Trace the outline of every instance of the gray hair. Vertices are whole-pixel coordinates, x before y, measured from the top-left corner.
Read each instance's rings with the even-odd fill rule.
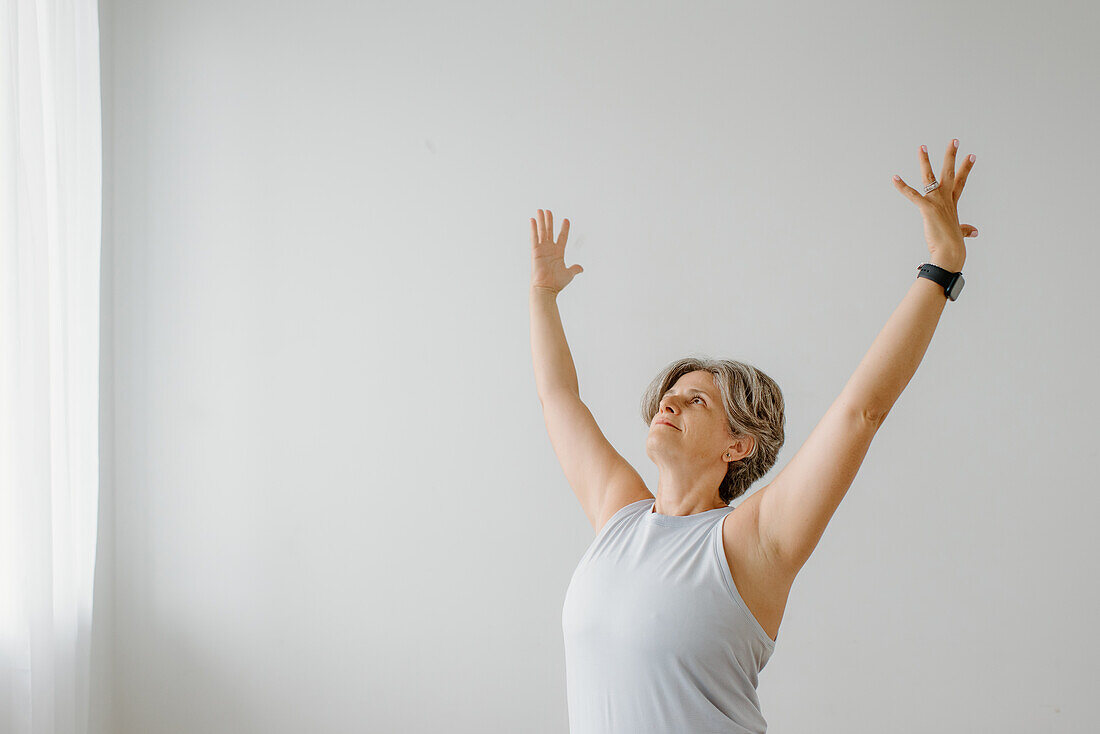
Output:
[[[785,439],[784,429],[785,421],[783,395],[777,383],[765,373],[751,365],[733,360],[717,360],[704,357],[686,357],[667,365],[648,386],[641,401],[642,415],[648,426],[659,411],[662,397],[683,375],[699,370],[710,372],[720,393],[731,440],[745,434],[754,437],[754,447],[747,456],[737,461],[729,462],[727,472],[719,488],[720,499],[728,505],[734,499],[744,494],[752,483],[766,474],[774,465]]]

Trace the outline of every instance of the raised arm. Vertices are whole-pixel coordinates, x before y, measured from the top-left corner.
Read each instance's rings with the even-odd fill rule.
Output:
[[[598,531],[611,513],[623,503],[651,496],[637,472],[612,446],[601,431],[587,406],[581,401],[576,371],[565,335],[556,301],[559,293],[583,268],[578,265],[565,268],[564,252],[569,230],[569,220],[564,220],[560,237],[554,241],[552,212],[539,210],[539,219],[531,219],[532,270],[530,294],[531,346],[537,388],[548,434],[564,473],[593,528]]]
[[[862,463],[872,439],[921,362],[947,302],[943,286],[923,277],[916,278],[842,391],[794,457],[761,492],[758,520],[761,542],[774,565],[788,573],[796,573],[810,556]],[[972,155],[955,175],[955,146],[949,144],[939,186],[923,196],[895,175],[895,186],[920,209],[930,253],[929,262],[952,272],[961,272],[966,256],[964,236],[978,236],[975,227],[958,224],[957,202],[974,161]],[[925,187],[936,180],[923,145],[920,156]]]
[[[541,398],[564,391],[579,394],[579,386],[574,364],[566,339],[556,302],[557,296],[583,269],[579,264],[565,268],[564,254],[569,232],[569,219],[563,220],[560,237],[554,241],[552,212],[539,209],[538,220],[531,218],[530,225],[532,267],[530,289],[531,327],[531,346],[537,391]]]

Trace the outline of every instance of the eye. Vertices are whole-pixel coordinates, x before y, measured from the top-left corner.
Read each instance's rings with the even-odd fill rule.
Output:
[[[699,400],[705,404],[704,400],[703,402],[702,399],[702,398],[697,396],[695,399],[695,400]]]

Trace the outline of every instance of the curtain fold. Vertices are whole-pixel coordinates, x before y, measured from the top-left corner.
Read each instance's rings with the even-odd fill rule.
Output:
[[[0,377],[0,732],[7,734],[84,734],[88,727],[89,664],[99,487],[99,306],[102,167],[98,5],[88,1],[0,0]]]

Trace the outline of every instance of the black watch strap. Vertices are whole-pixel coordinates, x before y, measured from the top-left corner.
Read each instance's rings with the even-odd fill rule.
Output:
[[[945,296],[952,301],[957,300],[965,282],[960,271],[953,272],[930,263],[922,263],[918,268],[917,277],[925,277],[941,285],[944,289]]]

